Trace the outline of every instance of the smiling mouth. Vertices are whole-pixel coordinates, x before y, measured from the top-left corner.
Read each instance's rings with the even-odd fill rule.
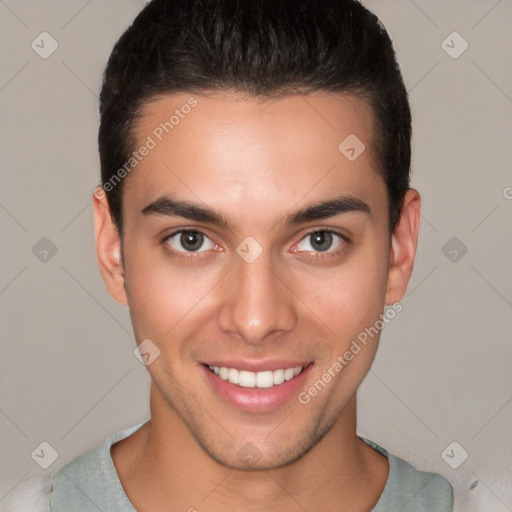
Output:
[[[241,387],[266,389],[279,386],[284,383],[291,380],[302,372],[309,365],[280,369],[255,372],[243,370],[239,370],[235,368],[222,367],[209,365],[205,365],[209,370],[217,375],[221,379]]]

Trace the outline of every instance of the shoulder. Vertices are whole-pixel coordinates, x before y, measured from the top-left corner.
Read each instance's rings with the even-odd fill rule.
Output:
[[[46,474],[44,475],[35,475],[28,478],[19,483],[12,491],[8,493],[2,501],[1,508],[1,512],[49,512],[50,508],[49,504],[50,500],[53,476],[52,474]]]
[[[99,445],[85,453],[73,459],[57,471],[54,476],[51,497],[51,511],[72,510],[76,512],[93,508],[103,510],[111,508],[115,503],[119,510],[133,510],[123,490],[110,454],[110,448],[112,444],[130,435],[143,425],[139,424],[119,432],[109,437]]]
[[[361,439],[388,458],[390,466],[388,478],[384,490],[378,503],[372,512],[388,512],[392,510],[401,510],[411,512],[453,512],[453,488],[446,478],[439,474],[431,472],[421,471],[406,461],[392,454],[372,441]]]
[[[452,512],[453,508],[453,490],[451,485],[446,478],[441,475],[436,473],[417,470],[414,466],[402,459],[393,455],[389,455],[394,459],[395,470],[391,484],[398,494],[402,495],[405,504],[412,510],[416,510],[438,512]]]

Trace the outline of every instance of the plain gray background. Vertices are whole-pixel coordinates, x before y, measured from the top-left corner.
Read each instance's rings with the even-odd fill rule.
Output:
[[[422,194],[422,223],[416,264],[402,311],[384,330],[376,360],[359,393],[359,435],[372,439],[420,469],[442,473],[456,490],[457,511],[512,511],[512,268],[512,0],[367,0],[363,3],[378,14],[392,37],[410,94],[414,120],[413,186]],[[1,150],[0,220],[2,232],[0,278],[2,349],[0,368],[0,499],[30,474],[54,471],[75,456],[95,446],[110,434],[148,418],[149,377],[144,367],[133,355],[134,341],[127,309],[115,303],[106,292],[96,266],[90,196],[100,177],[97,150],[98,96],[102,72],[113,44],[145,3],[141,0],[0,0],[1,66],[0,70]],[[31,455],[45,441],[59,454],[53,464],[43,471]],[[45,60],[30,45],[45,38],[44,51],[50,49],[50,39],[39,34],[48,31],[59,47]]]

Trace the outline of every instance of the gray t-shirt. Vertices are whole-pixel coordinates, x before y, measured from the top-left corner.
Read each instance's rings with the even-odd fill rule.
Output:
[[[38,512],[137,512],[123,490],[110,453],[110,448],[112,444],[130,435],[144,424],[140,424],[119,432],[109,437],[99,446],[75,458],[55,473],[52,479],[47,479],[48,487],[44,492],[46,499],[44,508],[40,505],[36,508],[24,508],[21,502],[11,510]],[[391,454],[375,443],[361,437],[363,441],[388,458],[390,466],[387,482],[379,500],[372,512],[453,512],[453,491],[448,481],[439,474],[419,471],[405,461]],[[8,512],[12,509],[4,509]]]

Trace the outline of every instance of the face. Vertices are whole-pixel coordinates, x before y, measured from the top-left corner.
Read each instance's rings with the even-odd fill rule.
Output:
[[[106,201],[95,200],[100,268],[114,298],[129,305],[137,343],[148,340],[159,355],[147,368],[169,414],[177,416],[207,453],[225,466],[244,469],[247,456],[253,459],[252,468],[280,467],[305,454],[337,421],[369,369],[377,348],[378,334],[367,341],[349,361],[344,357],[360,334],[378,322],[385,306],[401,299],[414,256],[399,236],[391,238],[387,228],[387,197],[385,184],[376,171],[371,110],[362,100],[343,95],[321,94],[270,99],[250,99],[231,93],[202,96],[183,93],[166,96],[148,103],[136,128],[138,147],[150,146],[123,184],[123,265],[120,261],[119,241],[108,217]],[[351,144],[339,145],[352,134]],[[164,124],[173,114],[172,128]]]

